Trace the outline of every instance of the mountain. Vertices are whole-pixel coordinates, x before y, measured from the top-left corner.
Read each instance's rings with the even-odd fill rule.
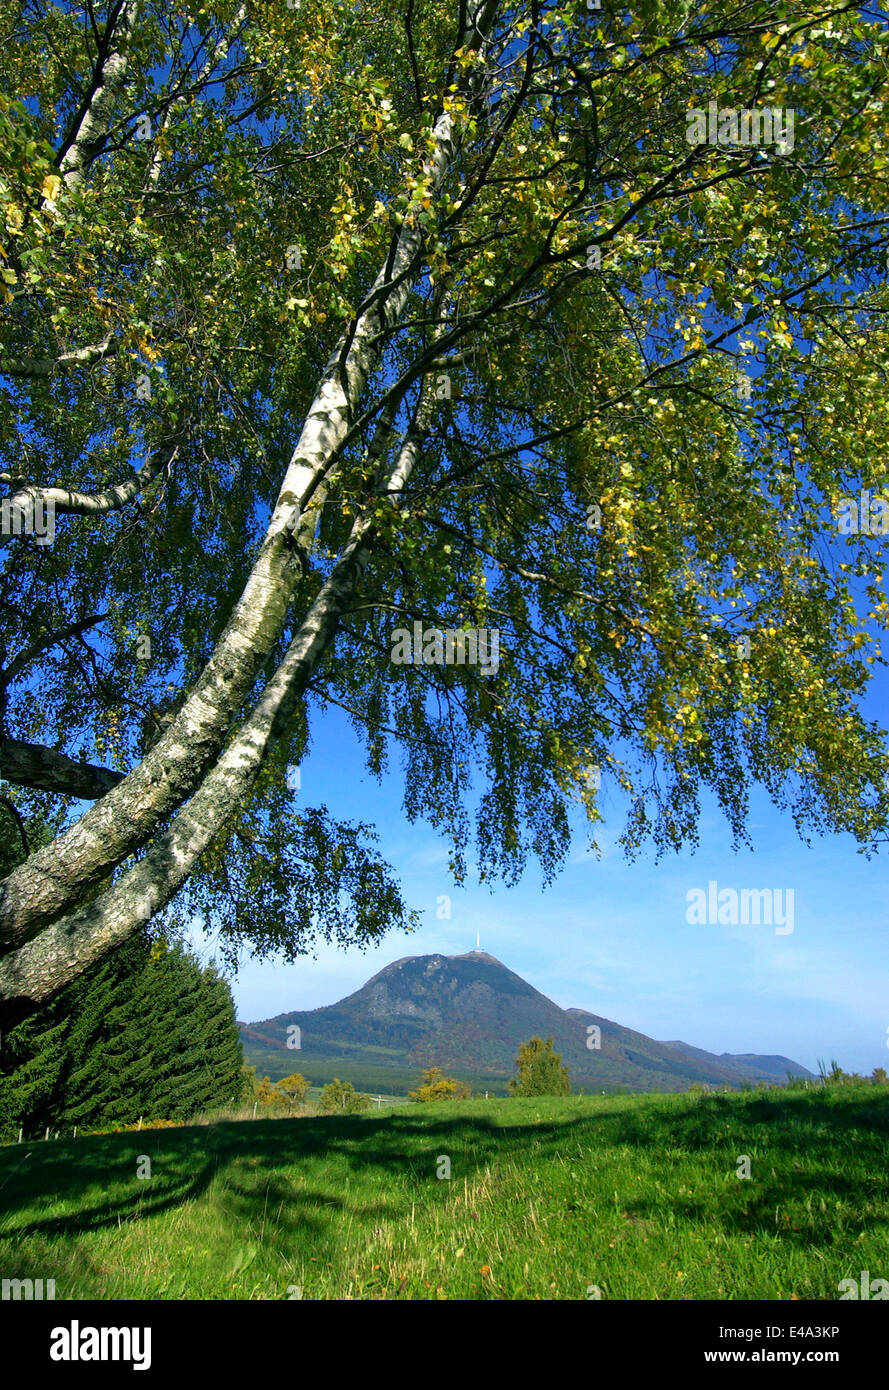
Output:
[[[241,1025],[242,1044],[248,1062],[275,1079],[298,1070],[318,1085],[336,1075],[362,1088],[401,1094],[418,1083],[420,1068],[436,1065],[479,1088],[504,1093],[506,1080],[514,1074],[517,1045],[534,1035],[552,1038],[570,1072],[572,1091],[682,1091],[693,1083],[737,1087],[745,1082],[786,1081],[787,1071],[804,1078],[812,1074],[786,1058],[723,1054],[718,1056],[680,1042],[659,1042],[581,1009],[564,1010],[485,951],[474,951],[460,956],[433,955],[401,958],[379,972],[357,991],[331,1006],[284,1014],[262,1022]]]
[[[691,1058],[718,1062],[730,1071],[734,1071],[741,1080],[762,1080],[770,1083],[786,1081],[788,1070],[796,1076],[813,1079],[813,1074],[785,1057],[779,1055],[733,1054],[726,1053],[716,1056],[681,1042],[670,1042],[663,1045]]]

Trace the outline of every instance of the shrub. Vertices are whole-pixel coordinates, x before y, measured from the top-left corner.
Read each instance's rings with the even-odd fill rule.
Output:
[[[371,1102],[370,1096],[363,1093],[356,1092],[352,1083],[335,1079],[323,1088],[319,1102],[319,1110],[326,1113],[354,1113],[364,1111],[370,1108]]]
[[[424,1103],[468,1098],[471,1090],[467,1084],[454,1078],[445,1076],[442,1070],[436,1066],[422,1070],[423,1084],[416,1090],[408,1093],[408,1100]]]

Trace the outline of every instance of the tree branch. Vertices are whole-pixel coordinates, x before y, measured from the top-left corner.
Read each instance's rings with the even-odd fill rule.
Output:
[[[79,762],[47,747],[2,736],[0,740],[0,777],[16,785],[75,797],[85,800],[97,800],[124,779],[124,774],[99,766]]]
[[[14,680],[35,660],[47,650],[72,636],[80,635],[104,620],[104,613],[71,623],[47,633],[22,651],[4,668],[0,669],[0,721],[5,703],[5,693]]]
[[[113,107],[125,83],[127,68],[127,49],[135,22],[138,0],[120,0],[115,14],[109,18],[97,57],[90,94],[78,113],[75,130],[58,157],[59,170],[67,190],[76,190],[83,181],[86,168],[100,154],[110,130]],[[111,47],[119,33],[120,41],[115,49]]]
[[[30,486],[20,489],[10,500],[10,507],[23,506],[34,501],[42,501],[53,506],[55,513],[67,514],[94,515],[120,509],[136,498],[147,486],[176,459],[179,445],[174,445],[154,452],[139,469],[122,482],[100,492],[91,494],[53,486]],[[11,475],[0,474],[0,482],[11,482]]]
[[[110,333],[102,342],[67,352],[56,357],[36,358],[0,359],[0,374],[18,378],[46,379],[54,375],[57,371],[92,365],[106,356],[109,350],[112,338]]]
[[[3,805],[10,813],[16,823],[22,843],[24,851],[26,855],[30,854],[30,846],[28,840],[23,817],[14,803],[10,798],[4,796],[0,796],[0,805]]]

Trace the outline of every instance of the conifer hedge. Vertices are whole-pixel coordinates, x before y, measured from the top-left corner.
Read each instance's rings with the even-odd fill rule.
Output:
[[[241,1049],[231,990],[213,966],[205,967],[181,945],[154,940],[144,931],[94,966],[62,992],[51,1005],[0,1038],[0,1140],[15,1139],[21,1126],[25,1138],[41,1136],[49,1129],[95,1128],[160,1119],[183,1121],[202,1110],[240,1099],[243,1082]]]

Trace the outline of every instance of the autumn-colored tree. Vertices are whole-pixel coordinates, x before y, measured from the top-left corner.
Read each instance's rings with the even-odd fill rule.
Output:
[[[297,1103],[301,1104],[305,1102],[309,1087],[309,1081],[298,1072],[276,1081],[274,1089],[280,1093],[289,1104],[291,1110]]]
[[[269,1076],[265,1075],[257,1082],[254,1097],[255,1101],[264,1108],[271,1109],[280,1107],[284,1102],[284,1097],[271,1081]]]
[[[570,1094],[569,1068],[562,1064],[561,1055],[554,1052],[552,1036],[545,1041],[535,1035],[528,1041],[520,1045],[516,1061],[517,1075],[506,1083],[510,1094],[516,1096],[565,1095]]]
[[[0,889],[0,1028],[28,1015],[154,915],[205,920],[228,952],[302,954],[316,937],[366,944],[411,917],[366,831],[298,798],[293,778],[315,717],[331,703],[350,712],[375,775],[403,751],[406,811],[447,835],[458,881],[471,849],[483,879],[515,879],[532,852],[550,878],[567,854],[571,807],[582,802],[594,832],[600,787],[624,798],[626,851],[694,842],[702,792],[713,792],[740,842],[752,785],[762,784],[802,830],[850,832],[867,851],[886,837],[886,733],[860,709],[889,613],[885,584],[884,442],[888,432],[886,22],[851,4],[818,11],[799,0],[638,0],[630,8],[571,0],[408,0],[396,11],[380,0],[205,0],[8,0],[0,17],[0,486],[5,538],[0,579],[0,817],[12,849]],[[465,804],[476,799],[475,845]]]
[[[432,1102],[468,1098],[470,1094],[470,1087],[465,1083],[455,1078],[446,1076],[441,1068],[431,1067],[422,1070],[422,1083],[418,1089],[408,1093],[409,1100],[416,1102]]]

